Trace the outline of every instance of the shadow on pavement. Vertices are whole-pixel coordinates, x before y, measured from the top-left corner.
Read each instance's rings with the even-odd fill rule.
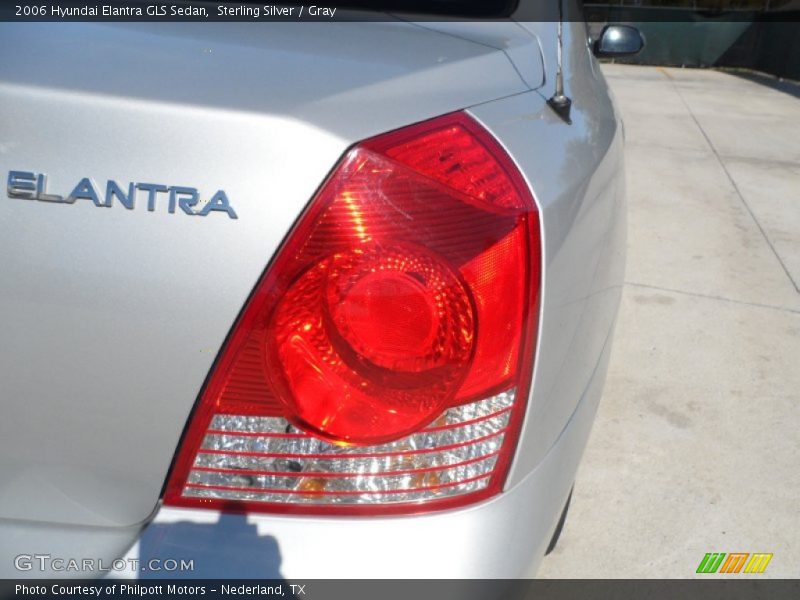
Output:
[[[738,77],[770,88],[790,95],[796,98],[800,98],[800,82],[790,80],[780,79],[770,75],[752,71],[748,71],[730,70],[730,74]]]

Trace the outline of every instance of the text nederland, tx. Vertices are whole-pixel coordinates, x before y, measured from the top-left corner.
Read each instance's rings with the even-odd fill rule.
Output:
[[[108,584],[98,583],[93,585],[79,584],[63,584],[35,585],[15,584],[15,596],[42,596],[46,595],[59,596],[86,596],[101,597],[109,595],[115,595],[141,597],[167,595],[178,595],[195,596],[213,593],[219,593],[223,595],[271,596],[282,597],[289,591],[293,597],[305,595],[305,584],[247,585],[239,584],[235,585],[223,584],[213,588],[203,585],[189,585],[167,584],[148,585],[120,583]]]

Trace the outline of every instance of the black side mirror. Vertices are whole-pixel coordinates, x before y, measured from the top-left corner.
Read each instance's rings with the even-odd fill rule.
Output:
[[[603,29],[598,40],[593,43],[593,51],[596,57],[616,57],[634,55],[641,51],[645,44],[644,38],[637,28],[626,25],[607,25]]]

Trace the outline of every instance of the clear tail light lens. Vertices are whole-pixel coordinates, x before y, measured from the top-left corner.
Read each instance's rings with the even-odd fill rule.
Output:
[[[179,449],[166,491],[165,504],[271,512],[415,512],[474,502],[500,491],[517,441],[531,379],[536,332],[540,269],[539,218],[529,190],[508,155],[482,127],[464,113],[455,113],[361,142],[345,155],[310,204],[258,284],[214,368]]]

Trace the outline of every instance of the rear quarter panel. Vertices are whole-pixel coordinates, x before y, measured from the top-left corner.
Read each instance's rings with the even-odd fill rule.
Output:
[[[540,211],[543,243],[543,265],[539,336],[533,384],[521,440],[506,488],[516,485],[536,467],[561,434],[595,375],[605,377],[605,365],[600,361],[604,348],[611,344],[624,276],[626,236],[626,214],[622,127],[600,69],[587,46],[583,22],[565,24],[565,92],[573,100],[570,125],[561,120],[545,103],[546,94],[552,93],[552,79],[542,90],[474,107],[470,110],[505,146],[527,177]],[[599,401],[602,385],[596,385],[589,401],[596,406]],[[549,31],[540,27],[536,31],[546,39]],[[545,51],[546,60],[554,59]],[[555,72],[553,63],[547,72]]]

